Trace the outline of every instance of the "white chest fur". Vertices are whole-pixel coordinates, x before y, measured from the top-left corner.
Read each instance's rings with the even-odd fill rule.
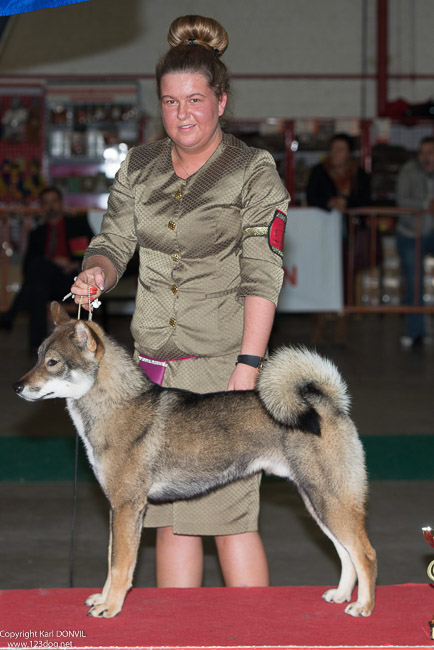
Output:
[[[93,448],[88,439],[81,414],[75,403],[75,400],[69,399],[67,401],[67,407],[72,420],[83,443],[90,463],[97,479],[102,486],[104,486],[104,479],[100,464],[95,456]]]

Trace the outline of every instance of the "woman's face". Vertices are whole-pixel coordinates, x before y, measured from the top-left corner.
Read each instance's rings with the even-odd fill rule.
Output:
[[[227,96],[224,92],[219,100],[208,85],[206,77],[200,73],[174,73],[165,75],[161,81],[161,110],[163,123],[167,134],[179,149],[193,153],[201,153],[218,144],[221,138],[219,118],[223,113],[226,105]]]
[[[351,152],[349,148],[347,143],[343,140],[338,139],[333,141],[330,148],[330,157],[331,161],[334,166],[342,166],[346,164],[350,161],[351,157]]]

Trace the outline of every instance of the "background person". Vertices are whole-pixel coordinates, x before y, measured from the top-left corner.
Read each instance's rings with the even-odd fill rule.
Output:
[[[324,160],[313,167],[309,179],[307,189],[307,205],[327,210],[335,209],[343,213],[348,209],[370,205],[371,197],[370,176],[359,165],[357,161],[353,156],[354,145],[351,137],[344,133],[338,133],[331,138],[328,155]]]
[[[426,254],[434,254],[434,137],[425,137],[420,143],[417,158],[409,161],[402,167],[397,180],[397,203],[399,207],[425,211],[421,219],[421,241],[419,271],[419,296],[418,305],[423,305],[423,259]],[[406,284],[406,304],[410,305],[414,304],[415,254],[416,218],[412,215],[403,215],[398,218],[397,229],[397,247]],[[406,335],[401,338],[401,342],[404,347],[416,347],[422,345],[426,339],[425,323],[424,314],[407,314],[406,319]]]
[[[316,207],[327,211],[336,210],[344,214],[347,209],[371,205],[371,194],[370,177],[359,165],[353,155],[354,144],[352,138],[344,133],[337,133],[331,138],[328,155],[324,160],[312,168],[307,187],[307,202],[309,206]],[[356,229],[354,271],[369,267],[369,233],[362,222]],[[314,344],[322,344],[324,340],[324,332],[327,316],[319,313],[315,318],[313,340]],[[346,319],[341,315],[337,320],[335,336],[335,345],[342,346],[346,344]],[[348,271],[347,227],[344,227],[343,252],[343,269],[344,299],[347,293]],[[364,245],[362,255],[358,254],[357,247],[361,250],[360,244],[365,244],[366,239],[368,246]]]
[[[2,314],[1,325],[3,329],[11,330],[17,311],[24,310],[29,313],[29,352],[34,355],[47,334],[47,305],[50,300],[61,299],[70,289],[71,284],[80,269],[84,253],[93,235],[86,217],[65,215],[61,193],[54,185],[46,188],[40,193],[41,215],[43,223],[31,231],[23,263],[23,281],[21,289],[8,312]]]
[[[171,48],[157,65],[157,86],[163,122],[168,138],[131,149],[116,177],[100,234],[94,238],[86,254],[84,269],[71,289],[75,296],[87,295],[87,283],[97,287],[96,296],[115,285],[137,245],[140,249],[139,285],[131,329],[135,344],[135,354],[145,372],[155,379],[156,360],[163,363],[162,385],[202,392],[255,388],[260,360],[265,354],[282,280],[282,248],[288,198],[269,153],[249,147],[220,129],[220,118],[225,111],[230,76],[220,57],[228,45],[227,31],[215,20],[196,16],[177,18],[170,26],[168,40]],[[148,507],[143,525],[158,528],[156,550],[158,587],[200,587],[203,569],[202,535],[214,535],[226,586],[267,586],[269,569],[257,526],[259,503],[259,475],[195,500]],[[236,364],[239,354],[253,357]]]

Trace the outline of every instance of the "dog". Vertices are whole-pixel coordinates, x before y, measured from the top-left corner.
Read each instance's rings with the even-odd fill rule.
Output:
[[[86,601],[91,616],[109,618],[119,614],[132,581],[147,502],[158,503],[195,498],[226,484],[261,471],[289,479],[296,485],[309,512],[336,547],[342,566],[339,586],[322,594],[325,601],[337,603],[349,601],[358,580],[358,597],[344,611],[353,616],[369,616],[374,609],[376,573],[376,554],[369,541],[365,527],[367,487],[364,452],[355,427],[348,414],[349,402],[346,386],[337,369],[331,362],[304,348],[283,348],[272,355],[259,376],[257,390],[200,394],[154,385],[142,372],[127,351],[93,322],[71,319],[59,303],[53,302],[50,306],[55,327],[53,332],[39,347],[37,364],[13,386],[17,394],[30,402],[65,397],[68,410],[82,440],[95,474],[110,503],[110,531],[108,576],[101,593],[91,595]]]

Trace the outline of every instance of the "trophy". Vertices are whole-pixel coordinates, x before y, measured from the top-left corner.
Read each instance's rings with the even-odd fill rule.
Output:
[[[434,548],[434,538],[431,527],[423,527],[422,530],[425,539],[430,546]],[[428,566],[427,570],[427,574],[430,580],[434,582],[434,559]],[[430,622],[430,629],[431,631],[430,636],[431,640],[434,640],[434,613],[432,619]]]

